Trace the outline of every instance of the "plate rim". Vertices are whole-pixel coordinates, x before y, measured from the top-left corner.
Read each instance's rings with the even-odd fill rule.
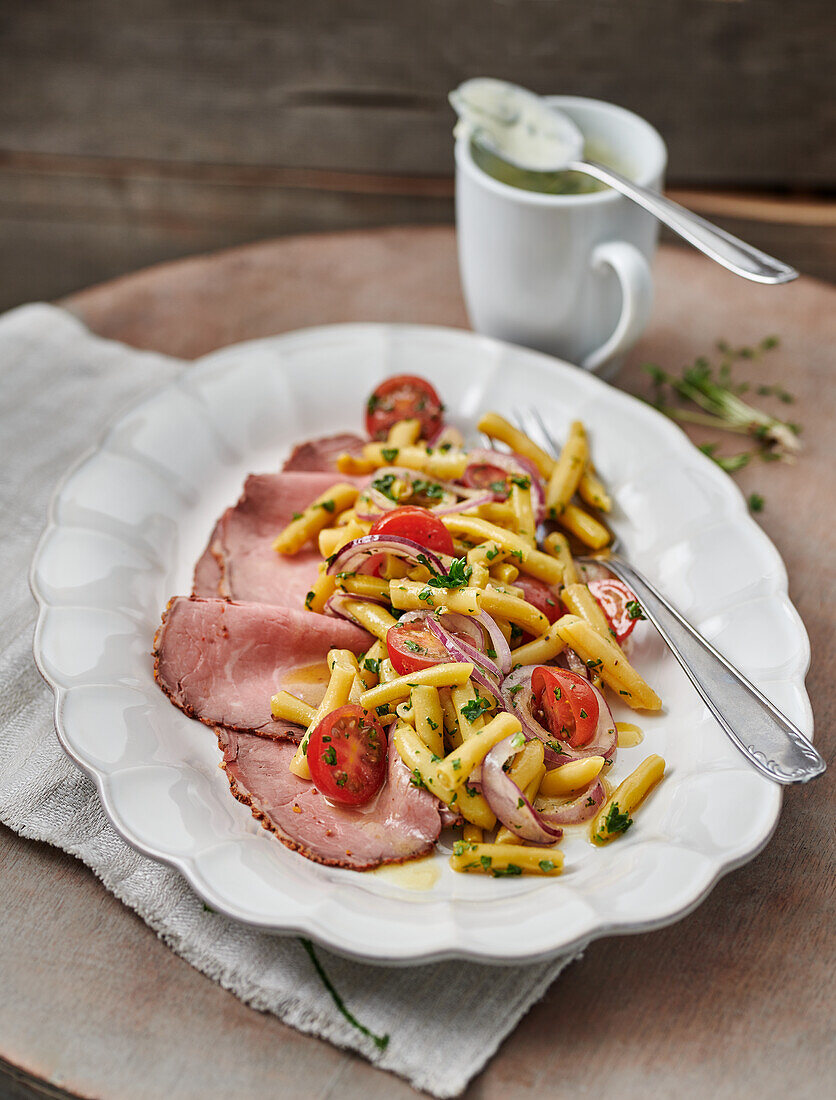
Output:
[[[790,597],[787,567],[774,543],[748,512],[744,495],[735,482],[696,448],[681,428],[640,399],[565,360],[464,329],[436,325],[389,322],[348,322],[306,327],[239,342],[213,350],[195,361],[181,360],[181,371],[112,414],[98,438],[68,467],[52,491],[46,511],[46,521],[35,548],[29,570],[29,585],[38,607],[32,649],[37,670],[53,692],[53,721],[60,746],[73,763],[92,780],[104,813],[119,835],[137,852],[181,873],[197,896],[219,913],[246,926],[279,935],[306,936],[325,949],[352,959],[377,965],[412,966],[456,959],[495,965],[518,965],[545,961],[583,950],[592,940],[612,935],[638,934],[662,928],[683,919],[698,907],[723,877],[755,858],[766,847],[778,827],[784,790],[775,783],[776,802],[770,827],[742,852],[725,860],[719,855],[712,858],[712,871],[686,903],[667,910],[652,918],[622,922],[604,919],[590,908],[593,926],[557,946],[529,953],[513,951],[503,954],[456,944],[415,954],[401,951],[393,955],[391,943],[382,949],[363,950],[347,945],[307,924],[259,919],[214,896],[190,859],[166,852],[138,838],[121,818],[106,789],[105,773],[76,751],[63,726],[64,699],[73,691],[53,677],[43,661],[42,638],[53,606],[39,587],[38,568],[52,534],[62,526],[57,514],[63,492],[74,476],[101,452],[114,431],[125,418],[138,412],[184,378],[190,379],[215,368],[226,358],[256,346],[276,346],[325,336],[394,333],[400,336],[435,334],[495,353],[520,354],[546,366],[581,374],[593,385],[647,414],[692,461],[708,475],[734,505],[737,521],[742,520],[772,557],[777,568],[773,597],[781,597],[792,618],[802,659],[797,671],[783,679],[798,689],[805,714],[798,724],[813,741],[813,714],[805,683],[812,656],[806,628]]]

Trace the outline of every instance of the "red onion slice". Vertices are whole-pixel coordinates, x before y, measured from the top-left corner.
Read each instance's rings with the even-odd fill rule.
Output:
[[[490,639],[491,647],[496,653],[496,662],[502,675],[507,675],[510,671],[512,664],[512,652],[508,643],[494,619],[487,612],[481,612],[476,619],[484,628]]]
[[[617,745],[617,732],[608,703],[600,690],[590,683],[590,687],[595,694],[599,709],[596,731],[588,743],[576,748],[556,739],[533,715],[534,696],[531,687],[531,677],[536,666],[530,665],[515,670],[502,682],[502,694],[509,711],[519,719],[525,732],[544,741],[546,761],[558,765],[597,754],[610,761],[614,758]]]
[[[325,604],[325,613],[348,621],[356,624],[356,619],[343,607],[346,601],[371,603],[388,608],[389,604],[383,597],[369,596],[362,596],[338,590],[328,598]]]
[[[454,658],[459,661],[472,662],[480,667],[491,676],[494,682],[493,687],[494,692],[498,692],[501,673],[495,662],[488,657],[482,649],[461,638],[450,630],[444,620],[446,616],[431,617],[426,622],[428,628]]]
[[[481,791],[497,818],[519,838],[538,844],[551,845],[562,836],[562,829],[547,822],[539,815],[520,788],[503,769],[503,765],[520,750],[519,735],[513,735],[506,738],[493,747],[482,762],[481,771]]]
[[[532,492],[532,500],[536,522],[542,522],[545,514],[545,489],[542,477],[534,463],[515,452],[510,453],[485,448],[469,451],[469,465],[489,465],[504,470],[507,474],[530,477]]]
[[[565,658],[565,665],[567,669],[589,680],[590,678],[588,669],[585,663],[573,649],[567,647],[559,656]]]
[[[553,810],[538,809],[542,821],[554,826],[578,824],[588,820],[596,814],[606,798],[606,791],[602,781],[599,777],[590,784],[572,800]]]
[[[369,566],[374,564],[375,557],[380,554],[390,554],[415,565],[419,564],[418,555],[425,557],[431,569],[440,573],[446,572],[443,561],[434,553],[418,543],[402,537],[379,535],[367,535],[347,543],[332,557],[326,571],[331,574],[367,571]]]

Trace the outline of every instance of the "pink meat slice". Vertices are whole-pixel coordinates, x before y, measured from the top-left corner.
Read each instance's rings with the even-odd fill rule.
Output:
[[[218,526],[217,523],[207,546],[197,563],[195,567],[193,580],[192,595],[202,597],[216,597],[220,594],[219,590],[223,575],[221,565],[212,551],[217,535]]]
[[[358,435],[346,433],[311,440],[298,445],[293,450],[283,466],[283,471],[322,471],[335,472],[337,468],[337,459],[341,453],[360,455],[367,440]]]
[[[390,749],[387,780],[378,796],[369,805],[355,809],[340,807],[328,801],[311,782],[300,779],[287,769],[295,750],[292,742],[281,742],[218,728],[219,743],[224,752],[224,766],[234,797],[251,807],[253,814],[287,846],[316,862],[362,870],[419,857],[431,851],[442,827],[436,797],[410,783],[410,773],[395,751]]]
[[[180,709],[210,725],[221,725],[274,737],[288,732],[285,726],[276,724],[270,713],[270,698],[301,667],[324,661],[330,648],[344,648],[360,654],[371,642],[370,634],[346,621],[297,610],[256,603],[235,603],[216,598],[175,597],[169,604],[154,641],[155,677],[160,687]]]
[[[338,481],[334,474],[292,472],[279,474],[251,475],[246,480],[243,494],[235,506],[227,510],[216,525],[208,550],[219,564],[221,576],[216,594],[232,600],[269,603],[290,608],[303,608],[306,595],[316,577],[321,558],[316,546],[312,545],[291,556],[281,555],[271,547],[274,539],[293,517]],[[209,568],[201,565],[201,573]]]

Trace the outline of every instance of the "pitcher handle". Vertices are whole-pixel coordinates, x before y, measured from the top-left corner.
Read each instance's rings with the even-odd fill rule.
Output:
[[[582,368],[595,373],[608,362],[629,350],[638,339],[646,327],[649,320],[653,301],[653,283],[650,268],[643,254],[631,243],[624,241],[613,241],[599,244],[592,253],[591,264],[594,271],[599,272],[609,268],[614,271],[620,283],[622,294],[622,309],[617,325],[608,339],[598,348],[585,357],[580,364]]]

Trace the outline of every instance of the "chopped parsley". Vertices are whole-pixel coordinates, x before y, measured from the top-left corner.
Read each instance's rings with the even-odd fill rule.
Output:
[[[544,859],[539,861],[539,866],[541,870],[545,873],[549,872],[555,869],[555,864],[552,860]]]
[[[411,784],[419,788],[425,788],[425,784],[421,773],[419,769],[416,768],[411,771],[410,782]]]
[[[453,851],[454,855],[459,856],[463,855],[467,851],[472,849],[475,846],[465,840],[456,840],[453,845]]]
[[[381,454],[384,460],[389,464],[393,463],[397,459],[399,452],[399,448],[381,448]]]
[[[472,574],[472,568],[464,557],[453,559],[447,573],[440,573],[433,569],[425,555],[419,554],[416,559],[419,563],[429,569],[432,575],[426,583],[435,588],[459,588],[467,586]]]
[[[305,601],[305,607],[310,611],[312,602],[315,597],[315,592],[312,590],[306,594]]]
[[[392,491],[397,478],[395,474],[390,473],[381,476],[371,482],[371,488],[375,489],[393,502],[397,502],[397,498]]]
[[[524,685],[521,683],[516,685],[509,690],[509,694],[511,698],[514,705],[516,705],[515,697],[518,692],[522,690]]]
[[[588,715],[586,711],[582,708],[581,709],[579,713],[580,718],[585,719],[589,716]]]
[[[511,740],[511,746],[516,749],[519,749],[523,747],[525,743],[525,737],[522,731],[519,731],[514,734]]]
[[[486,652],[488,657],[495,660],[497,658],[497,654],[496,650],[492,648],[488,648]]]
[[[631,620],[645,620],[642,608],[638,601],[634,599],[630,601],[626,604],[626,610],[628,615]]]
[[[376,707],[376,712],[378,716],[381,716],[389,714],[389,708],[388,704],[383,704]]]
[[[330,499],[325,501],[320,502],[318,506],[330,513],[334,513],[336,506],[335,501]]]
[[[510,877],[523,875],[521,867],[510,862],[505,868],[492,868],[492,873],[493,877]]]
[[[520,475],[513,475],[510,479],[513,484],[524,490],[529,489],[531,485],[531,481],[529,477]]]
[[[473,722],[488,710],[492,709],[488,699],[483,697],[472,700],[462,706],[461,713],[469,722]]]
[[[494,546],[486,551],[486,556],[489,561],[492,561],[499,555],[500,551],[498,547]]]
[[[601,667],[603,663],[601,659],[591,659],[586,662],[587,667],[590,669],[597,669]]]
[[[519,797],[518,800],[517,804],[517,808],[521,808],[524,806],[525,802],[524,797]]]
[[[615,835],[626,832],[629,827],[634,823],[629,814],[620,812],[617,803],[613,803],[610,808],[605,818],[603,823],[606,830],[610,835]]]
[[[411,652],[416,653],[420,653],[424,652],[423,647],[416,643],[408,639],[404,639],[402,644]]]
[[[337,758],[334,746],[330,744],[327,749],[321,755],[322,760],[328,765],[332,766],[337,763]]]
[[[348,778],[347,773],[343,771],[341,774],[335,777],[336,785],[341,788],[345,786],[347,782]]]
[[[433,595],[429,588],[425,588],[420,592],[418,594],[418,599],[428,603],[432,601]]]
[[[438,723],[434,722],[430,717],[426,717],[426,721],[430,728],[434,731],[438,729]]]
[[[293,512],[292,514],[292,518],[294,521],[303,518],[303,513],[299,512]]]
[[[765,502],[763,496],[753,492],[748,499],[749,510],[754,513],[758,513],[763,510]]]
[[[381,659],[365,657],[363,662],[364,668],[376,675],[379,675]]]
[[[553,692],[555,699],[559,701],[562,697],[561,687],[555,685]]]

